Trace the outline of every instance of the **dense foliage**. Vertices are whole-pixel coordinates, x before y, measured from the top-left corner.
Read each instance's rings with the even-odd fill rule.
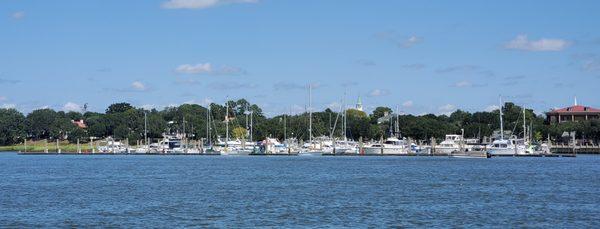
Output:
[[[309,139],[308,128],[308,113],[293,115],[281,115],[269,118],[265,117],[260,107],[245,100],[241,99],[236,101],[228,101],[228,105],[210,104],[210,115],[207,115],[208,109],[196,104],[186,104],[161,110],[146,110],[134,107],[127,103],[117,103],[109,106],[104,113],[88,112],[84,113],[56,111],[49,109],[41,109],[33,111],[25,116],[14,109],[0,109],[0,146],[21,143],[25,138],[34,140],[47,139],[67,139],[72,142],[79,140],[85,142],[91,137],[100,138],[111,136],[117,139],[129,139],[131,143],[144,139],[144,115],[147,119],[148,138],[153,139],[162,138],[162,133],[185,133],[191,139],[207,139],[207,117],[210,117],[211,139],[225,136],[225,114],[228,109],[230,136],[249,137],[245,131],[251,117],[253,125],[252,132],[253,140],[259,140],[268,137],[284,138],[284,136],[305,140]],[[385,107],[378,107],[370,114],[351,109],[347,111],[347,137],[356,140],[377,139],[391,135],[394,125],[390,125],[390,121],[397,122],[402,136],[420,140],[441,139],[447,134],[460,134],[463,129],[466,137],[479,137],[490,136],[494,131],[499,129],[499,111],[470,113],[458,110],[449,115],[435,115],[431,114],[419,116],[410,115],[384,116],[392,113],[392,109]],[[533,136],[538,140],[546,139],[548,135],[554,140],[559,140],[564,131],[576,131],[578,138],[590,139],[596,142],[600,137],[600,121],[590,121],[547,125],[543,116],[534,114],[533,110],[526,110],[526,120],[533,130]],[[313,113],[313,136],[330,136],[339,137],[343,136],[343,119],[340,113],[328,109]],[[523,132],[523,108],[507,102],[503,108],[505,128],[520,136]],[[83,120],[88,128],[80,128],[73,124],[72,120]]]

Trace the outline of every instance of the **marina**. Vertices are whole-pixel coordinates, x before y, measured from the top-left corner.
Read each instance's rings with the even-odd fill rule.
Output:
[[[132,1],[0,0],[0,176],[0,229],[59,228],[415,228],[600,228],[600,28],[600,0],[558,1],[418,1],[396,0],[368,1],[179,0]]]
[[[574,157],[578,154],[600,154],[600,147],[594,144],[578,145],[574,134],[568,134],[570,144],[556,144],[549,141],[534,140],[530,124],[534,122],[527,119],[527,112],[522,108],[517,120],[521,123],[522,131],[520,137],[504,129],[503,102],[498,112],[499,130],[488,137],[480,137],[466,138],[464,129],[458,134],[446,134],[444,139],[438,140],[432,138],[425,140],[416,140],[402,135],[401,127],[402,123],[398,112],[385,114],[381,119],[387,118],[382,124],[388,129],[388,135],[381,135],[378,141],[373,139],[364,141],[360,135],[358,141],[348,138],[348,111],[362,112],[362,105],[359,98],[355,109],[340,109],[335,115],[335,120],[330,115],[329,134],[313,137],[312,87],[308,86],[309,97],[307,115],[308,123],[307,142],[288,135],[288,116],[284,114],[280,120],[284,138],[265,137],[261,140],[254,140],[254,111],[245,111],[235,116],[229,113],[236,107],[228,102],[224,106],[224,122],[216,121],[208,108],[206,114],[206,135],[202,138],[195,137],[186,127],[188,122],[183,115],[181,129],[169,129],[161,134],[162,138],[154,139],[148,137],[148,118],[145,112],[143,118],[144,125],[143,134],[144,138],[131,145],[129,139],[116,140],[112,135],[103,139],[91,138],[86,144],[77,139],[76,151],[61,149],[60,141],[56,139],[55,144],[49,144],[50,140],[45,139],[34,143],[36,150],[29,151],[25,139],[20,155],[174,155],[201,156],[359,156],[424,156],[462,158],[525,157]],[[230,122],[234,121],[238,123],[245,120],[245,128],[239,125],[231,130]],[[221,137],[217,124],[225,126],[221,133],[226,137]],[[85,126],[84,121],[77,121],[78,125]],[[176,124],[176,121],[169,121],[168,124]],[[515,121],[513,131],[519,122]],[[50,145],[54,145],[54,149],[50,150]],[[248,109],[247,103],[243,108]],[[341,125],[337,125],[341,119]]]

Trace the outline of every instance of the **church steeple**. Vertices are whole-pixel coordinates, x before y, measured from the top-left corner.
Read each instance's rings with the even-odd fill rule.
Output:
[[[362,100],[361,102],[361,98],[359,95],[358,100],[356,106],[356,110],[363,111]]]

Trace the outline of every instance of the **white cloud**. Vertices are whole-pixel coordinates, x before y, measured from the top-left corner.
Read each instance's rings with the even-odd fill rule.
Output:
[[[440,114],[449,115],[453,112],[456,111],[456,106],[451,104],[445,104],[447,105],[440,106],[438,109],[440,113]]]
[[[486,84],[475,84],[470,81],[464,80],[462,81],[460,81],[450,86],[455,87],[461,88],[476,87],[484,87],[488,85]]]
[[[139,91],[143,91],[147,90],[147,89],[146,85],[139,81],[134,81],[131,85],[131,87],[135,90]]]
[[[67,102],[67,103],[63,105],[62,110],[65,111],[71,111],[80,112],[82,111],[82,107],[78,104],[71,102]]]
[[[454,86],[457,87],[471,87],[472,85],[472,83],[468,81],[462,81],[455,83]]]
[[[414,36],[411,36],[407,39],[401,44],[404,47],[411,47],[421,42],[422,40],[423,39],[419,37],[412,35]]]
[[[583,70],[587,71],[588,72],[600,72],[600,58],[598,59],[592,59],[584,61],[583,66],[582,65]]]
[[[8,100],[8,98],[4,96],[0,96],[0,102],[3,102]]]
[[[179,66],[174,70],[179,73],[191,74],[208,73],[212,72],[212,67],[210,63],[198,63],[200,64],[193,65],[189,64],[184,64]]]
[[[485,108],[486,113],[487,112],[491,112],[495,110],[498,110],[500,107],[497,105],[491,105]]]
[[[385,31],[387,32],[382,32],[375,34],[376,37],[394,44],[402,48],[408,48],[412,47],[417,44],[421,43],[424,39],[415,35],[412,35],[407,37],[403,35],[399,35],[397,32],[393,31]]]
[[[374,97],[385,96],[390,94],[389,91],[381,89],[375,89],[373,90],[367,94],[371,97]]]
[[[3,104],[0,108],[8,109],[12,109],[16,108],[16,105],[14,104]]]
[[[155,106],[157,105],[151,104],[144,104],[146,105],[142,105],[141,108],[145,110],[151,110],[157,107]]]
[[[22,19],[26,16],[25,12],[21,11],[16,12],[12,13],[11,17],[16,20],[18,20]]]
[[[205,98],[201,100],[199,100],[193,99],[185,102],[182,104],[195,104],[203,106],[205,106],[205,107],[213,103],[213,100],[209,98]]]
[[[561,39],[556,39],[542,38],[538,40],[529,40],[527,35],[519,35],[514,39],[505,44],[505,48],[508,49],[520,50],[529,51],[559,51],[563,50],[569,46],[571,42]]]
[[[402,103],[402,106],[408,108],[408,107],[412,107],[414,105],[413,101],[409,100],[410,101],[404,101],[406,102]]]
[[[257,3],[259,0],[168,0],[162,4],[162,7],[166,9],[204,9],[212,7],[223,4],[242,3]]]
[[[178,66],[175,70],[175,72],[183,74],[203,74],[224,75],[237,75],[246,73],[244,69],[237,67],[224,65],[216,68],[210,63],[206,63],[190,64],[185,64]]]

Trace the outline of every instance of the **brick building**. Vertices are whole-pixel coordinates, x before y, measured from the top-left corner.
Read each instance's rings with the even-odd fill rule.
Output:
[[[596,120],[600,119],[600,109],[590,107],[586,106],[579,105],[578,106],[576,102],[575,105],[569,107],[558,109],[551,110],[551,111],[546,113],[547,119],[549,123],[558,123],[574,121],[592,120]]]

